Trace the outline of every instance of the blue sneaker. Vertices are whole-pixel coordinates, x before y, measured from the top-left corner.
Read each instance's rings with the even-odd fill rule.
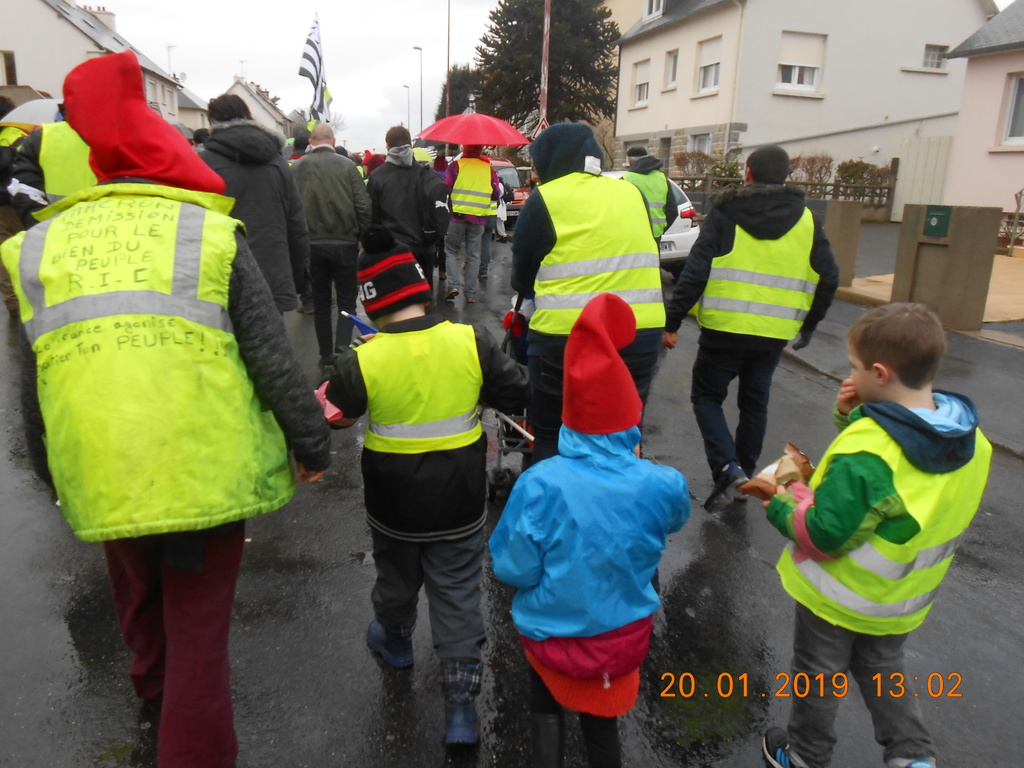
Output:
[[[762,743],[762,753],[765,765],[769,768],[802,768],[806,765],[800,759],[790,755],[788,734],[782,728],[772,727],[765,733]]]
[[[935,763],[930,759],[918,759],[905,764],[903,768],[935,768]]]
[[[388,635],[380,623],[375,620],[370,623],[367,632],[367,644],[372,651],[381,655],[388,664],[395,668],[407,668],[414,664],[413,649],[411,638],[402,638]]]
[[[477,743],[479,739],[479,726],[473,701],[467,697],[463,700],[460,696],[460,700],[446,702],[445,709],[445,743],[449,745],[472,745]]]

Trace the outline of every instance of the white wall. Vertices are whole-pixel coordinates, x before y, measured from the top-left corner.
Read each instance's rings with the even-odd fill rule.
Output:
[[[966,68],[962,59],[948,60],[943,74],[907,70],[921,68],[926,43],[954,47],[987,21],[977,0],[898,0],[861,0],[855,4],[840,0],[777,0],[771,3],[755,2],[747,4],[741,81],[736,120],[750,124],[742,142],[747,146],[858,129],[876,129],[915,118],[915,122],[859,138],[822,137],[822,143],[833,156],[839,154],[832,147],[841,148],[852,157],[875,155],[873,162],[885,163],[898,154],[901,139],[922,134],[917,119],[957,112]],[[818,99],[775,94],[782,30],[827,35]]]
[[[1024,73],[1024,50],[1006,53],[972,57],[969,62],[954,145],[952,161],[946,187],[946,203],[952,205],[993,206],[1011,212],[1015,207],[1014,194],[1024,186],[1024,144],[1003,144],[1010,73]]]
[[[733,88],[735,81],[735,61],[738,42],[738,14],[733,5],[723,5],[683,23],[630,44],[622,51],[616,131],[617,136],[624,136],[729,122]],[[722,35],[722,57],[719,88],[717,95],[697,96],[698,49],[700,41]],[[649,58],[651,62],[650,98],[646,107],[633,107],[633,64]],[[664,88],[664,69],[666,52],[679,49],[677,84],[674,88]]]
[[[97,55],[94,42],[65,20],[61,19],[48,5],[38,0],[16,0],[3,3],[3,20],[0,24],[0,50],[14,51],[18,83],[32,86],[35,90],[48,91],[54,98],[61,99],[63,81],[69,71],[92,55]]]

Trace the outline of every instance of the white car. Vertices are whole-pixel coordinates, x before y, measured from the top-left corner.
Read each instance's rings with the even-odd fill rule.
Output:
[[[692,246],[699,234],[699,227],[696,220],[696,210],[683,190],[669,178],[669,183],[679,201],[678,210],[678,217],[662,236],[660,246],[660,262],[662,268],[677,278],[685,264]],[[627,171],[623,170],[605,171],[602,175],[614,178],[622,178]]]

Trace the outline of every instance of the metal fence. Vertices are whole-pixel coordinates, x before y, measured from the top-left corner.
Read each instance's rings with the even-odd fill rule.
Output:
[[[831,200],[854,200],[863,202],[866,209],[877,209],[891,213],[896,182],[894,174],[893,180],[887,185],[861,184],[846,184],[835,182],[790,182],[803,188],[808,199]],[[712,191],[731,186],[740,186],[743,182],[743,178],[706,175],[673,178],[685,191],[700,213],[706,213],[706,199]]]

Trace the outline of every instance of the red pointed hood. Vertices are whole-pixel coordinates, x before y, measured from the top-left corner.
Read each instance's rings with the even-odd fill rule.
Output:
[[[64,99],[67,121],[90,147],[90,163],[100,182],[126,177],[142,179],[177,188],[222,194],[225,189],[225,182],[200,159],[184,137],[148,105],[143,88],[143,75],[136,56],[131,50],[89,60],[73,69],[64,81]]]
[[[588,302],[571,330],[564,353],[563,404],[562,421],[569,428],[585,434],[608,434],[625,430],[639,425],[643,406],[631,374],[618,352],[633,341],[636,331],[636,318],[630,305],[614,294],[604,293]]]

